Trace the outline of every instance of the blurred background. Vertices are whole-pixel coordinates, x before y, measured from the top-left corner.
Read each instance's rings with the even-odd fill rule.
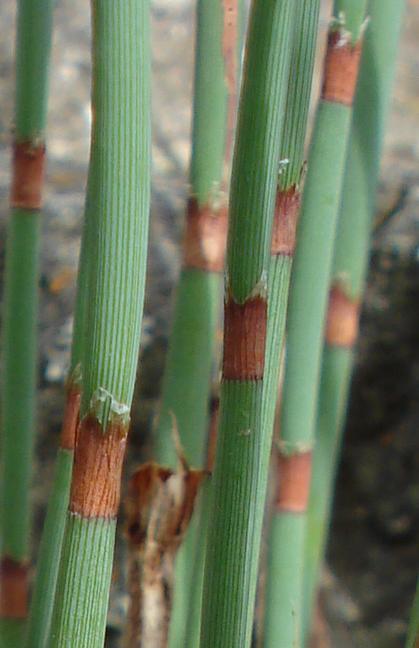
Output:
[[[344,451],[338,479],[333,526],[320,604],[321,612],[332,632],[332,645],[344,648],[398,648],[403,646],[408,611],[412,600],[419,561],[419,263],[419,0],[408,0],[400,51],[391,116],[386,138],[367,292],[362,318]],[[90,13],[88,0],[57,0],[48,132],[48,162],[40,285],[39,432],[33,494],[36,509],[34,543],[40,530],[52,473],[63,407],[63,386],[70,349],[75,280],[88,158],[90,119]],[[153,0],[153,197],[148,282],[140,369],[133,423],[129,463],[138,463],[149,441],[149,432],[158,397],[171,314],[171,296],[179,268],[179,245],[187,187],[192,86],[194,13],[192,0]],[[8,216],[9,152],[13,122],[15,1],[3,0],[0,6],[0,270],[3,274],[5,228]],[[123,600],[117,559],[108,644],[118,628]],[[330,2],[323,0],[325,17]],[[328,645],[320,638],[317,647]]]

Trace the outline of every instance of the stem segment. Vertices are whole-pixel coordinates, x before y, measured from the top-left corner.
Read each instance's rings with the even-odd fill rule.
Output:
[[[220,425],[208,533],[201,635],[201,648],[220,648],[227,645],[232,648],[247,648],[250,644],[253,619],[259,551],[271,437],[271,431],[263,428],[263,387],[268,301],[267,277],[270,241],[280,152],[279,142],[290,56],[289,39],[294,3],[272,0],[254,0],[251,11],[243,77],[236,144],[232,176],[228,240],[224,346]]]
[[[141,0],[93,0],[93,129],[82,250],[92,258],[88,272],[88,293],[84,343],[81,347],[82,386],[80,420],[77,432],[69,509],[54,611],[51,646],[76,645],[80,648],[102,648],[104,640],[121,472],[136,370],[143,305],[150,187],[150,56],[148,3]]]
[[[395,69],[404,2],[395,3],[390,0],[372,0],[369,4],[369,25],[366,33],[359,80],[355,104],[342,199],[341,213],[338,225],[332,272],[320,384],[317,425],[317,439],[314,453],[306,538],[304,574],[304,630],[306,637],[309,631],[315,590],[320,566],[323,559],[331,509],[333,485],[341,442],[358,326],[359,309],[362,298],[368,261],[368,253],[385,123],[388,112]]]
[[[309,156],[308,170],[297,237],[298,242],[292,275],[287,321],[288,338],[280,422],[279,461],[279,492],[277,498],[277,510],[272,531],[277,546],[282,548],[282,558],[278,555],[276,567],[281,575],[277,582],[276,599],[280,606],[278,614],[282,628],[277,629],[284,647],[302,645],[303,566],[305,528],[310,479],[318,380],[321,355],[323,324],[327,302],[327,293],[337,218],[340,202],[347,145],[352,112],[351,107],[355,91],[361,47],[361,36],[366,4],[365,0],[350,1],[351,11],[357,6],[358,24],[351,24],[352,32],[348,32],[343,20],[344,3],[335,2],[335,17],[330,26],[324,66],[322,96],[317,112]]]
[[[44,133],[46,120],[53,0],[42,0],[36,4],[29,0],[19,0],[18,7],[16,49],[16,76],[15,137],[13,147],[12,180],[10,199],[11,212],[7,236],[3,328],[3,376],[1,396],[2,406],[0,533],[1,537],[0,568],[0,636],[9,646],[22,645],[23,620],[27,613],[27,563],[29,556],[30,500],[29,496],[33,453],[36,377],[39,237],[45,155]]]
[[[183,265],[177,290],[173,323],[163,383],[161,408],[156,431],[156,458],[161,465],[175,467],[178,461],[172,441],[172,416],[174,415],[181,434],[182,447],[191,466],[203,466],[208,419],[210,383],[213,368],[217,325],[219,321],[227,229],[226,182],[230,160],[236,112],[237,80],[239,65],[239,15],[242,0],[197,0],[197,14],[194,103],[192,153],[190,168],[190,194],[187,207],[183,251]],[[169,644],[172,648],[184,646],[190,594],[196,575],[192,568],[191,553],[202,550],[196,543],[196,521],[194,519],[176,559],[176,582]]]

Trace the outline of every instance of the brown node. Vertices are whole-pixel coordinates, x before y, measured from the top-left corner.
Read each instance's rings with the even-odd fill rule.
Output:
[[[356,341],[358,332],[360,300],[350,298],[346,293],[341,283],[337,282],[330,288],[329,301],[326,323],[325,338],[328,345],[337,347],[348,348],[352,348]]]
[[[296,185],[294,185],[286,190],[277,192],[274,216],[272,235],[271,254],[278,255],[293,256],[295,250],[296,240],[296,232],[300,208],[300,193]]]
[[[67,450],[73,450],[75,446],[76,429],[78,425],[81,395],[79,386],[70,386],[67,390],[67,394],[62,427],[61,431],[60,448]]]
[[[17,561],[5,555],[0,562],[0,618],[7,619],[21,619],[26,618],[28,610],[28,565]]]
[[[11,208],[18,208],[30,210],[39,210],[42,206],[42,192],[44,175],[45,159],[45,153],[46,149],[44,144],[38,145],[30,141],[25,141],[21,142],[15,142],[13,148],[13,174],[11,186],[10,201]]]
[[[200,269],[209,272],[223,272],[224,264],[227,234],[227,207],[224,205],[216,209],[207,204],[200,206],[195,198],[189,198],[186,217],[186,226],[184,238],[184,267]]]
[[[110,422],[105,431],[94,416],[88,415],[82,419],[77,428],[75,452],[70,499],[70,511],[85,518],[113,518],[117,514],[120,498],[120,483],[128,429],[128,424]]]
[[[354,44],[339,30],[334,30],[329,33],[328,42],[324,67],[324,72],[322,92],[322,99],[334,103],[339,103],[348,106],[352,105],[355,93],[362,48],[361,39]]]
[[[278,453],[278,493],[276,503],[276,509],[281,512],[302,513],[306,511],[307,507],[310,487],[312,455],[311,451],[299,453],[290,455],[286,455],[282,453]]]
[[[224,345],[223,358],[223,379],[243,381],[250,380],[262,380],[264,371],[267,320],[267,300],[261,297],[253,297],[248,299],[242,304],[237,303],[229,296],[225,304]]]

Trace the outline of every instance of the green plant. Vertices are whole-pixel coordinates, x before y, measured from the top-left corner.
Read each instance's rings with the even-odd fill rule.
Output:
[[[263,1],[255,0],[252,6],[246,46],[230,195],[227,255],[224,346],[221,392],[219,434],[211,497],[204,582],[204,604],[202,610],[201,647],[245,647],[250,645],[256,587],[258,560],[271,439],[271,431],[263,427],[263,395],[266,333],[269,295],[267,282],[270,243],[280,151],[280,138],[291,49],[291,28],[295,5],[290,2]]]
[[[81,347],[81,385],[80,422],[77,432],[71,490],[51,634],[51,646],[71,645],[95,647],[103,646],[111,572],[116,518],[119,501],[120,479],[130,415],[130,410],[136,371],[144,292],[150,185],[150,56],[148,3],[135,0],[109,2],[97,0],[93,4],[93,81],[92,102],[94,118],[84,228],[84,250],[93,261],[87,264],[88,297],[84,322],[80,323],[85,339]]]
[[[273,429],[279,386],[280,357],[283,351],[283,342],[290,276],[295,247],[296,231],[300,207],[304,161],[304,151],[318,27],[319,3],[315,0],[302,0],[297,3],[292,51],[292,62],[289,79],[280,156],[284,166],[279,176],[269,270],[269,292],[271,299],[268,310],[268,340],[266,354],[266,380],[264,385],[265,425],[268,431]],[[265,646],[276,646],[279,636],[286,646],[293,634],[293,619],[288,619],[286,606],[282,605],[283,584],[286,580],[291,587],[299,582],[297,578],[287,579],[288,560],[287,545],[277,543],[277,534],[281,538],[283,531],[284,515],[281,507],[274,507],[269,540],[269,560],[265,622]],[[287,596],[293,600],[295,592],[288,590]]]
[[[7,235],[3,322],[3,370],[1,396],[2,404],[0,510],[1,545],[0,562],[0,639],[6,647],[22,645],[25,618],[27,614],[30,519],[30,485],[32,469],[34,436],[37,346],[38,274],[39,239],[45,154],[44,134],[46,118],[53,0],[43,0],[35,5],[31,0],[20,0],[18,7],[16,48],[16,89],[12,179],[10,198],[11,212]]]
[[[369,23],[365,38],[353,118],[331,278],[319,394],[316,438],[308,513],[304,567],[304,631],[308,633],[314,594],[320,564],[323,557],[331,505],[334,479],[343,429],[357,334],[359,312],[364,286],[369,253],[369,246],[385,123],[389,108],[404,2],[394,3],[390,1],[371,0],[368,9]]]
[[[327,302],[328,281],[331,267],[336,224],[339,209],[352,111],[351,107],[356,85],[365,15],[366,1],[335,2],[333,20],[330,25],[323,75],[322,96],[317,111],[308,160],[308,167],[297,234],[297,245],[292,274],[287,319],[287,347],[280,415],[280,438],[277,445],[280,471],[278,502],[278,511],[274,520],[275,544],[282,549],[282,570],[276,586],[276,601],[282,601],[278,614],[285,639],[284,646],[300,645],[302,640],[302,613],[304,534],[309,490],[318,382],[322,345],[322,331]],[[349,7],[351,11],[346,20],[345,10]]]
[[[173,415],[180,432],[182,447],[188,461],[193,466],[202,468],[207,435],[211,376],[215,362],[216,329],[219,322],[227,227],[227,193],[226,168],[229,164],[234,128],[240,49],[239,42],[241,2],[227,2],[223,4],[212,0],[200,0],[197,5],[194,103],[190,173],[190,193],[187,208],[183,250],[183,265],[177,288],[172,328],[163,382],[161,404],[155,431],[155,457],[161,465],[177,468],[178,460],[172,438]],[[177,557],[170,644],[182,646],[188,615],[188,602],[194,576],[190,554],[201,549],[196,543],[196,516]]]

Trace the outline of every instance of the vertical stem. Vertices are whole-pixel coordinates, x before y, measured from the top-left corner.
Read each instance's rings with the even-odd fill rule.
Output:
[[[162,401],[156,433],[156,458],[163,464],[177,466],[177,456],[172,440],[172,412],[176,419],[187,459],[194,465],[202,465],[204,458],[205,436],[208,418],[208,402],[216,323],[218,319],[218,301],[223,273],[227,225],[226,199],[223,184],[227,129],[227,99],[232,96],[231,83],[235,84],[236,60],[230,60],[231,50],[224,42],[235,41],[236,31],[237,3],[215,0],[199,0],[197,7],[197,19],[192,154],[190,169],[190,181],[191,191],[187,207],[182,269],[175,307],[174,320],[163,384]],[[230,32],[225,37],[226,23],[231,20]]]
[[[390,0],[372,0],[369,4],[369,25],[366,33],[352,125],[342,198],[341,214],[338,225],[329,296],[325,346],[323,353],[317,421],[317,439],[314,452],[306,537],[304,588],[304,631],[306,635],[309,631],[314,596],[320,564],[323,559],[330,514],[333,486],[342,435],[357,333],[359,310],[362,298],[367,267],[370,237],[385,124],[389,109],[392,85],[395,71],[400,30],[405,2],[394,3]]]
[[[77,377],[73,375],[67,387],[67,400],[55,470],[55,475],[50,496],[38,554],[36,576],[33,589],[29,614],[25,648],[45,648],[48,642],[64,533],[69,497],[76,431],[78,421],[80,402],[80,385],[77,381]]]
[[[1,395],[2,407],[0,532],[1,538],[0,571],[0,637],[6,641],[9,629],[14,636],[9,645],[21,645],[23,621],[27,613],[27,563],[29,554],[30,502],[29,495],[33,452],[36,380],[39,234],[40,227],[45,149],[44,133],[46,120],[53,1],[45,0],[35,3],[30,0],[19,0],[18,7],[16,49],[16,77],[15,134],[13,148],[12,184],[10,198],[11,213],[7,236],[3,324],[3,371]]]
[[[70,491],[76,431],[79,420],[80,401],[82,381],[81,368],[82,355],[87,333],[87,311],[89,291],[89,272],[90,260],[88,240],[90,229],[85,221],[81,247],[78,272],[76,303],[74,318],[71,359],[67,382],[65,408],[60,443],[57,455],[54,480],[46,514],[38,556],[36,576],[32,595],[26,640],[26,648],[42,648],[47,645],[50,629],[67,513]]]
[[[51,646],[76,645],[80,648],[102,648],[104,639],[121,471],[126,441],[137,362],[144,293],[150,186],[150,72],[149,5],[141,0],[93,0],[93,89],[92,93],[93,119],[91,154],[85,216],[84,249],[90,255],[85,341],[81,348],[82,387],[80,417],[77,433],[69,508],[51,634]]]
[[[318,108],[309,155],[308,170],[297,237],[298,241],[291,281],[291,288],[287,319],[288,337],[280,423],[280,439],[278,447],[279,483],[277,510],[272,531],[277,545],[283,549],[282,577],[278,579],[276,594],[280,607],[280,637],[284,647],[302,646],[302,613],[304,534],[310,479],[318,380],[321,355],[323,322],[327,303],[328,280],[331,269],[334,238],[340,200],[349,131],[361,49],[361,41],[366,2],[362,0],[350,1],[351,11],[356,8],[357,22],[351,23],[351,33],[347,30],[345,20],[345,3],[335,2],[335,18],[331,23],[325,60],[321,102]]]
[[[199,467],[203,465],[208,417],[209,392],[214,359],[216,328],[218,323],[227,230],[226,181],[226,167],[230,166],[231,146],[234,130],[239,62],[238,45],[239,16],[242,0],[197,0],[196,43],[192,154],[190,166],[190,193],[187,206],[183,253],[183,265],[176,294],[173,322],[163,382],[161,407],[156,430],[156,458],[161,464],[176,467],[178,461],[172,439],[172,414],[176,419],[184,452],[191,465]],[[170,632],[170,647],[183,646],[191,584],[195,576],[192,570],[191,552],[201,549],[196,547],[195,521],[194,520],[176,559],[176,580]]]
[[[277,401],[280,361],[283,348],[285,321],[291,268],[295,245],[297,221],[299,217],[301,181],[304,159],[304,151],[318,27],[319,0],[300,0],[296,4],[295,28],[293,37],[291,65],[280,157],[285,165],[279,179],[272,240],[269,279],[271,300],[268,311],[268,340],[266,354],[266,380],[264,385],[265,425],[269,431],[273,428]],[[278,512],[274,510],[270,539],[265,626],[265,646],[276,646],[280,637],[286,646],[293,632],[282,613],[284,609],[281,599],[277,596],[279,580],[291,583],[284,570],[287,564],[287,556],[283,546],[275,543],[277,526],[281,524],[277,519]]]
[[[231,187],[227,257],[227,273],[223,369],[220,422],[208,531],[201,638],[201,648],[248,648],[251,639],[263,510],[265,497],[271,432],[263,428],[263,386],[268,300],[267,272],[280,149],[279,144],[290,55],[289,40],[294,3],[271,0],[253,0],[246,50]]]

